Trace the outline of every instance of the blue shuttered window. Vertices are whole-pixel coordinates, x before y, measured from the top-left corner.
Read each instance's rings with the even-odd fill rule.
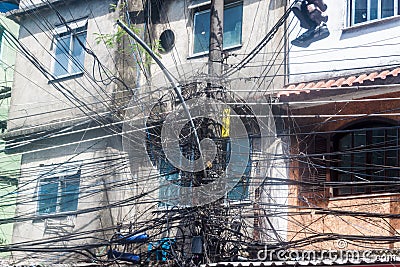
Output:
[[[52,214],[61,212],[76,211],[78,206],[79,191],[81,171],[77,169],[74,173],[69,172],[50,173],[46,173],[46,178],[42,178],[39,183],[38,198],[38,213],[41,215],[48,214]],[[48,178],[48,176],[52,176]]]

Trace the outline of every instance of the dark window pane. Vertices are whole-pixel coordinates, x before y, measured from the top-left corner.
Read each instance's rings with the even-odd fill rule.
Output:
[[[238,182],[230,192],[228,192],[228,199],[233,200],[243,200],[248,198],[249,194],[248,189],[249,191],[249,177],[251,174],[251,168],[252,162],[250,157],[251,145],[251,140],[249,143],[249,139],[245,138],[243,139],[236,139],[234,145],[238,149],[237,153],[231,153],[230,146],[228,146],[229,151],[227,151],[227,155],[230,155],[229,159],[236,163],[236,162],[240,162],[243,164],[234,164],[232,168],[235,172],[239,172],[244,169],[243,175],[238,181]]]
[[[378,0],[370,0],[370,16],[369,20],[374,20],[378,18]],[[390,0],[392,1],[394,0]]]
[[[348,184],[344,184],[350,182],[351,182],[351,175],[347,173],[341,173],[340,175],[339,173],[338,181],[344,183],[341,185],[339,185],[338,190],[338,194],[340,195],[344,195],[351,194],[351,186]]]
[[[61,38],[57,41],[56,47],[55,56],[54,75],[57,77],[62,76],[68,74],[69,62],[70,39],[70,36],[66,36]]]
[[[242,40],[241,41],[242,35],[242,5],[236,5],[238,6],[229,7],[224,10],[224,33],[223,46],[224,48],[228,48],[236,45],[240,45]]]
[[[381,129],[375,129],[371,131],[372,135],[372,144],[380,146],[384,145],[385,137],[385,130]]]
[[[346,152],[342,152],[339,157],[338,166],[341,167],[340,169],[347,172],[352,170],[350,166],[352,165],[352,158],[351,154],[350,154]]]
[[[365,193],[366,193],[366,188],[364,187],[355,187],[354,189],[354,193],[358,194]]]
[[[160,179],[159,198],[160,202],[159,206],[168,206],[171,202],[172,204],[173,200],[178,198],[179,196],[179,186],[173,186],[172,181],[178,181],[180,177],[179,172],[176,168],[174,168],[172,164],[167,161],[163,159],[161,159],[159,165],[160,175]]]
[[[362,125],[361,128],[370,127],[366,130],[361,130],[356,129],[351,133],[347,134],[336,139],[336,146],[338,149],[337,160],[337,170],[333,172],[336,176],[337,182],[344,182],[346,181],[358,183],[364,183],[370,181],[375,183],[368,185],[353,185],[350,190],[344,186],[338,188],[335,192],[339,195],[368,193],[375,192],[392,192],[396,190],[396,187],[387,184],[388,181],[395,181],[399,175],[398,169],[399,165],[398,158],[398,129],[386,129],[389,125],[377,123],[370,125]]]
[[[84,68],[84,64],[85,52],[84,47],[81,45],[85,45],[86,41],[86,32],[77,35],[73,37],[72,61],[72,65],[71,74],[76,73],[82,72]]]
[[[206,11],[204,12],[200,12],[195,14],[194,19],[194,48],[193,52],[194,54],[203,52],[208,51],[209,47],[209,41],[210,19],[210,11]]]
[[[239,5],[227,6],[224,10],[224,26],[223,47],[227,48],[242,44],[242,21],[243,5],[241,4]],[[209,36],[210,26],[210,10],[195,13],[194,18],[194,45],[193,54],[205,52],[209,50],[209,42],[210,34]]]
[[[366,181],[362,179],[365,179],[369,180],[369,179],[366,175],[366,168],[367,168],[366,164],[367,160],[366,149],[366,132],[364,131],[355,131],[353,135],[354,142],[354,146],[352,150],[353,157],[352,170],[355,182],[357,182]]]
[[[41,181],[39,191],[38,210],[39,214],[44,214],[55,213],[56,211],[57,202],[58,188],[58,179],[56,178],[51,178],[49,179],[45,179]]]
[[[80,173],[78,173],[78,174],[66,177],[61,181],[61,193],[60,208],[60,212],[73,211],[77,210],[79,193],[80,177]]]
[[[381,16],[382,18],[389,17],[395,15],[394,12],[394,1],[392,0],[381,0],[382,2],[381,12]]]
[[[365,148],[366,142],[366,132],[364,131],[355,131],[353,135],[354,135],[354,147],[353,147],[355,151],[360,151]]]
[[[351,134],[347,134],[339,140],[339,151],[348,151],[352,146],[352,136]]]
[[[354,13],[354,24],[359,23],[367,21],[367,0],[353,0],[355,1],[354,4],[355,8]]]

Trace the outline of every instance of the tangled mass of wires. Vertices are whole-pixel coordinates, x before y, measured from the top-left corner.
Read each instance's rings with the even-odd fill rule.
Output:
[[[39,130],[41,125],[30,127],[24,136],[7,140],[7,150],[26,157],[74,147],[74,151],[61,163],[42,166],[25,165],[22,170],[16,169],[5,171],[0,175],[11,178],[1,189],[8,189],[10,184],[16,188],[2,195],[1,210],[17,206],[17,212],[0,220],[0,228],[14,224],[13,241],[0,245],[0,252],[12,252],[17,263],[37,258],[54,262],[75,261],[86,261],[104,264],[122,263],[149,264],[158,263],[177,266],[197,266],[203,263],[226,261],[255,261],[261,249],[294,249],[323,244],[343,239],[352,241],[355,247],[362,249],[388,245],[400,241],[397,232],[388,221],[400,218],[396,213],[365,212],[367,206],[389,205],[398,200],[393,198],[378,199],[373,203],[350,204],[345,209],[325,206],[308,198],[307,194],[292,194],[290,190],[312,192],[316,188],[343,188],[353,182],[335,182],[290,179],[287,173],[293,171],[304,173],[323,168],[326,172],[339,170],[332,164],[326,164],[330,156],[376,152],[374,147],[361,147],[357,150],[307,155],[302,151],[287,153],[285,147],[289,146],[289,139],[296,139],[298,143],[305,142],[310,135],[315,134],[324,122],[311,122],[305,126],[296,126],[296,119],[307,118],[307,114],[294,116],[288,114],[285,122],[279,121],[283,116],[271,115],[274,122],[291,124],[293,131],[266,134],[273,141],[268,144],[274,149],[267,150],[263,148],[261,129],[272,126],[257,121],[253,93],[264,94],[281,75],[280,68],[286,59],[281,59],[284,39],[279,40],[276,51],[268,52],[264,49],[282,27],[288,27],[294,22],[288,18],[296,1],[289,6],[257,45],[249,53],[232,55],[240,60],[225,71],[223,82],[206,83],[201,77],[178,76],[184,101],[209,98],[226,104],[228,110],[220,109],[221,123],[210,118],[198,116],[189,123],[185,123],[177,135],[180,158],[171,159],[165,149],[169,143],[163,137],[163,130],[170,114],[176,112],[181,104],[169,85],[141,87],[132,88],[123,78],[123,73],[114,72],[96,54],[93,44],[78,41],[93,64],[91,70],[75,62],[82,71],[82,82],[71,84],[54,82],[50,84],[62,98],[54,97],[65,104],[64,108],[43,112],[48,114],[78,110],[82,116],[60,120],[65,126],[58,128],[49,122],[50,130]],[[233,186],[223,192],[222,196],[203,205],[180,205],[183,191],[211,188],[220,177],[225,177],[229,163],[238,162],[231,172],[240,167],[243,171]],[[5,27],[3,38],[49,81],[57,78],[31,49]],[[373,229],[380,228],[380,232],[355,232],[351,234],[322,230],[319,223],[337,217],[353,229],[359,229],[358,224],[367,224]],[[53,24],[36,9],[25,14],[50,41],[56,34]],[[104,154],[85,155],[112,138],[123,136],[132,144],[129,152],[123,150],[120,144]],[[174,161],[195,161],[202,158],[207,151],[204,140],[212,140],[212,160],[203,161],[201,170],[182,170]],[[136,67],[149,85],[152,81],[140,48],[131,44],[128,56],[136,61]],[[75,19],[66,2],[62,11],[51,1],[42,1],[66,28],[68,24],[63,14],[65,10]],[[247,98],[233,94],[230,89],[240,80],[253,80],[251,88],[241,88]],[[238,71],[259,67],[263,71],[256,77],[236,77]],[[244,126],[244,130],[234,141],[233,111]],[[368,186],[398,187],[398,182],[388,182],[383,179],[368,182]],[[17,120],[41,118],[43,111],[12,118],[8,122],[10,126]],[[289,103],[276,103],[269,97],[259,105],[265,110]],[[124,20],[130,22],[129,1],[120,1]],[[100,20],[94,14],[92,1],[86,0],[92,18],[101,34]],[[135,168],[132,162],[134,155],[142,155],[133,160],[148,161],[150,168]],[[123,124],[142,125],[129,129],[136,133],[144,133],[140,138],[124,131]],[[31,78],[15,69],[15,76],[39,87]],[[118,69],[113,50],[105,46],[113,68]],[[352,119],[341,115],[319,114],[331,118],[330,122]],[[360,171],[341,169],[341,173],[366,176]],[[143,1],[143,8],[149,12],[149,6],[163,7],[160,0],[158,5]],[[33,31],[21,24],[24,30],[41,46]],[[56,141],[73,135],[79,136],[76,140],[64,143]],[[381,112],[398,116],[398,108]],[[42,46],[43,52],[56,61],[52,52]],[[378,166],[386,171],[397,170],[395,166]],[[33,238],[27,237],[26,225],[30,225]],[[398,149],[398,142],[389,141],[394,151]],[[144,25],[152,42],[150,25]],[[344,134],[348,130],[336,130],[329,133]],[[345,104],[357,100],[345,99],[339,103]],[[85,222],[83,227],[78,227],[77,219]],[[310,162],[309,158],[318,158],[320,163]],[[301,216],[310,216],[312,221],[303,220]],[[268,88],[258,89],[259,84],[265,84]],[[125,117],[133,109],[135,116]],[[213,198],[211,190],[204,195]],[[155,104],[148,100],[155,96]],[[392,130],[398,131],[398,126],[392,126]],[[102,133],[91,136],[95,130]],[[265,56],[270,60],[259,60]],[[107,91],[110,87],[119,89]],[[183,60],[175,57],[176,62]],[[305,132],[305,128],[314,130]]]

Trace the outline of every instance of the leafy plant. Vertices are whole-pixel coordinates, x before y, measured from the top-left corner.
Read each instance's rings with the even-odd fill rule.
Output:
[[[108,48],[114,48],[123,47],[120,45],[124,42],[124,38],[131,38],[119,25],[117,31],[114,33],[108,33],[104,34],[98,33],[94,33],[95,37],[96,44],[104,43]],[[132,50],[128,51],[124,51],[124,49],[120,50],[119,52],[123,53],[127,52],[128,53],[134,50],[141,55],[144,55],[144,59],[142,63],[143,63],[145,67],[149,67],[152,63],[152,59],[150,55],[144,50],[144,48],[139,45],[135,42],[129,42],[131,43],[127,46]],[[154,40],[151,44],[151,48],[154,53],[159,57],[162,55],[159,53],[163,51],[161,44],[159,40]],[[115,3],[110,5],[110,10],[114,11],[118,10],[124,13],[126,6],[125,2],[122,2],[118,7]],[[140,29],[132,25],[128,26],[135,34],[140,35],[141,33]],[[118,18],[122,21],[125,21],[124,17]]]

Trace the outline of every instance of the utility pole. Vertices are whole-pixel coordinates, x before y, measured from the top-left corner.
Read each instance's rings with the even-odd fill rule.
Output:
[[[208,59],[209,67],[208,72],[209,76],[214,77],[222,75],[223,51],[223,18],[224,4],[224,0],[211,0],[210,15],[210,30],[209,53],[209,61]]]
[[[223,72],[223,42],[224,0],[211,0],[210,9],[210,32],[209,47],[208,70],[208,78],[206,92],[207,96],[213,98],[215,89],[221,87],[220,79]],[[215,222],[211,222],[212,218],[218,213],[215,208],[219,205],[215,203],[204,207],[198,214],[199,224],[201,227],[200,237],[203,241],[202,247],[204,248],[202,259],[202,261],[207,263],[210,262],[217,261],[220,254],[218,238],[215,238],[216,233],[214,228]],[[214,136],[219,136],[217,128],[221,130],[219,125],[214,125],[211,130],[209,123],[203,121],[201,127],[202,133],[207,135],[212,130]]]

